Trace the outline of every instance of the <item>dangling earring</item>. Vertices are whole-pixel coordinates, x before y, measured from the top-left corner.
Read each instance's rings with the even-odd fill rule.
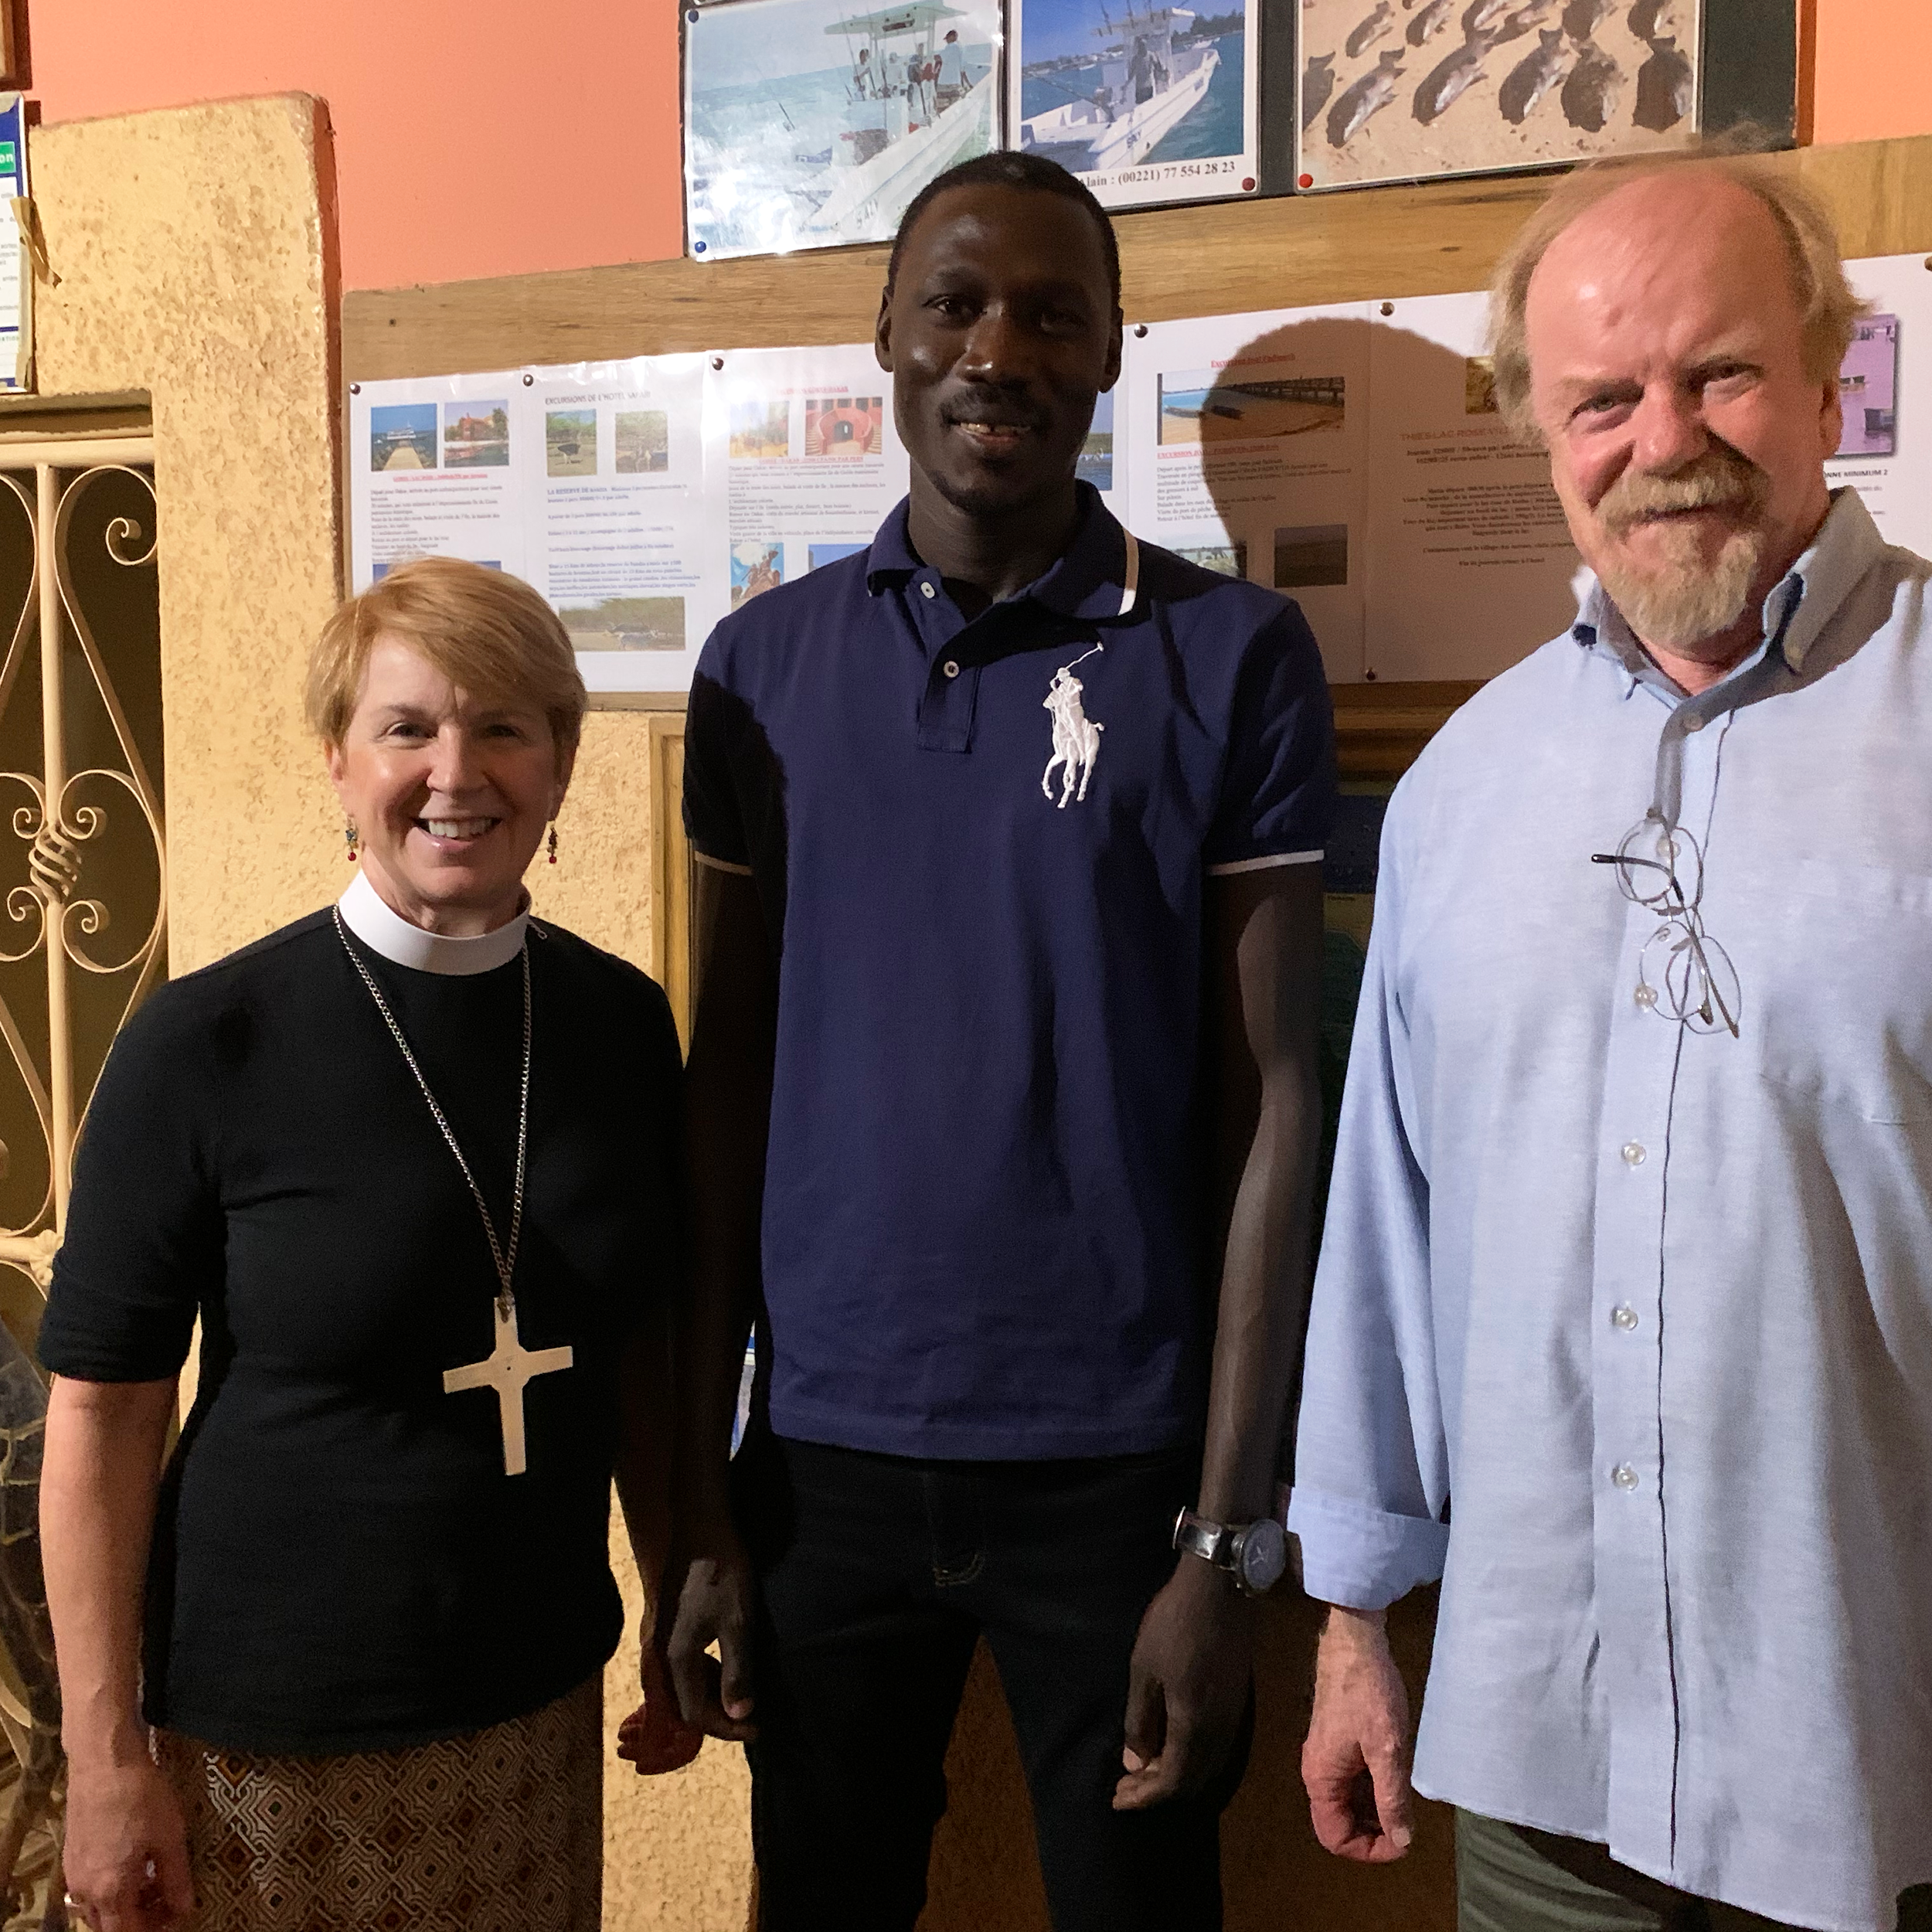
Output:
[[[352,864],[357,862],[359,835],[353,821],[345,823],[344,832],[348,862]]]
[[[553,821],[549,828],[547,840],[547,862],[553,866],[557,862],[557,836],[555,824]]]

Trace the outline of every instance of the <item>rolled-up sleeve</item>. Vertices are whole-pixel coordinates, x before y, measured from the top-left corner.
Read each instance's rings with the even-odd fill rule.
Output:
[[[1415,1100],[1396,968],[1401,955],[1403,803],[1399,793],[1384,827],[1375,916],[1351,1053],[1309,1332],[1287,1528],[1299,1540],[1304,1589],[1318,1600],[1376,1610],[1442,1573],[1447,1548],[1448,1459],[1430,1308],[1428,1178],[1411,1131]]]

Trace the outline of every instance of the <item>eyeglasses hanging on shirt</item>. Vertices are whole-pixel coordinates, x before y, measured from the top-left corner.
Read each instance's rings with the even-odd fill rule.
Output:
[[[1688,829],[1668,825],[1654,810],[1624,836],[1614,853],[1592,853],[1592,862],[1616,866],[1619,886],[1626,899],[1658,914],[1660,922],[1640,954],[1635,1003],[1704,1034],[1725,1029],[1737,1038],[1740,995],[1736,972],[1723,947],[1703,930],[1700,910],[1703,880],[1702,851]]]

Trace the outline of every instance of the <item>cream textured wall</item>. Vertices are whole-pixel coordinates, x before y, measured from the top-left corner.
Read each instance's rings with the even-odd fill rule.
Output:
[[[151,393],[162,530],[158,564],[169,834],[172,966],[179,974],[313,906],[331,883],[330,821],[299,714],[299,666],[306,644],[337,597],[332,234],[324,107],[306,97],[286,96],[47,128],[32,135],[30,170],[56,284],[38,291],[36,321],[40,387],[50,396],[132,390]]]

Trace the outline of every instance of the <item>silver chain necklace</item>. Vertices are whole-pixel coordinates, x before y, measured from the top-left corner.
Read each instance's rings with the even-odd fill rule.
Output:
[[[521,1092],[512,1215],[507,1249],[502,1244],[472,1170],[400,1026],[373,976],[352,945],[339,908],[332,915],[344,948],[371,995],[413,1077],[435,1121],[463,1174],[481,1219],[500,1285],[496,1303],[505,1320],[511,1318],[515,1306],[512,1281],[519,1247],[524,1204],[532,1056],[532,980],[527,938],[522,951],[523,999],[523,1043]]]

